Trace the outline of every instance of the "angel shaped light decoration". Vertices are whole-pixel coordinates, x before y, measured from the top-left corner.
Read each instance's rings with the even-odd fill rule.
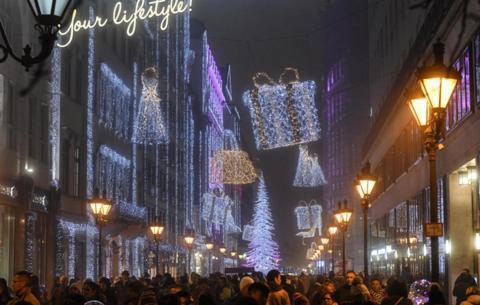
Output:
[[[318,155],[315,153],[309,153],[307,145],[299,145],[299,154],[298,163],[297,167],[294,181],[292,186],[299,187],[316,187],[321,186],[327,184],[326,178],[320,165],[318,159]]]
[[[318,234],[321,235],[322,227],[322,208],[315,200],[311,200],[308,204],[304,201],[300,201],[298,207],[296,207],[294,211],[296,215],[297,223],[297,228],[302,231],[295,235],[305,238],[310,238],[314,237],[318,229]]]
[[[164,144],[169,142],[168,131],[167,132],[166,122],[163,116],[160,103],[161,99],[158,95],[158,72],[153,68],[147,68],[142,76],[142,94],[139,105],[137,114],[134,123],[132,139],[132,142],[138,144],[151,145]]]

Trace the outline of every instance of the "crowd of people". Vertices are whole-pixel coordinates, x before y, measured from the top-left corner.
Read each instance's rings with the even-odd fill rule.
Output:
[[[265,277],[262,273],[228,276],[219,273],[213,274],[206,278],[194,273],[190,276],[184,275],[175,279],[169,274],[160,275],[150,278],[147,274],[140,278],[132,277],[126,270],[113,283],[109,278],[102,277],[96,282],[90,279],[82,281],[75,279],[70,280],[63,276],[57,279],[54,287],[48,292],[40,287],[37,275],[24,271],[16,273],[10,288],[4,279],[0,279],[0,305],[150,305],[414,305],[408,297],[407,284],[396,277],[386,280],[373,276],[366,284],[362,276],[352,271],[347,272],[345,277],[310,276],[305,274],[297,276],[283,275],[277,270],[271,270]],[[480,305],[480,291],[468,271],[464,271],[455,282],[453,293],[456,297],[457,305]],[[435,305],[446,304],[445,298],[438,284],[431,284],[426,305]]]

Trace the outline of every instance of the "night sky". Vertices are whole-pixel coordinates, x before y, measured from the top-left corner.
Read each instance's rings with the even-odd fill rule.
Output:
[[[261,153],[255,151],[247,108],[242,106],[241,96],[243,91],[252,88],[252,77],[255,72],[265,71],[276,80],[284,67],[292,66],[299,69],[302,80],[315,80],[320,85],[322,70],[322,36],[326,33],[322,20],[328,0],[196,0],[193,4],[193,17],[203,22],[208,30],[209,42],[219,65],[231,64],[234,95],[234,101],[239,107],[242,118],[242,135],[246,143],[246,147],[253,158],[257,158],[264,173],[271,200],[271,205],[276,229],[275,233],[279,244],[284,265],[304,265],[306,249],[302,244],[302,240],[294,235],[297,233],[295,216],[293,210],[299,200],[320,199],[321,189],[297,189],[292,187],[298,155],[298,148],[284,148]],[[320,148],[319,143],[312,143],[311,149],[319,152]]]

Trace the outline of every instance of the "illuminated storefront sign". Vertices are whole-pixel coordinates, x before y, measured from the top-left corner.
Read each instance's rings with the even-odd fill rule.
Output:
[[[124,3],[121,1],[116,2],[113,8],[111,19],[98,16],[91,19],[78,19],[77,10],[74,10],[70,22],[65,29],[59,31],[59,36],[65,37],[64,41],[56,44],[60,47],[66,47],[71,44],[76,33],[89,29],[100,28],[104,27],[108,24],[121,25],[123,24],[127,26],[126,33],[129,36],[133,36],[137,28],[137,22],[150,19],[157,17],[161,17],[160,28],[163,31],[168,29],[169,17],[183,13],[191,9],[193,0],[154,0],[146,2],[145,0],[137,0],[134,9],[130,11],[124,7]]]

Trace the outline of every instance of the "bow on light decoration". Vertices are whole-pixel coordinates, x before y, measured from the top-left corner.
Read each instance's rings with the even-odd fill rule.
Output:
[[[243,100],[245,105],[249,108],[253,130],[256,142],[256,146],[258,150],[265,150],[295,145],[315,141],[320,138],[320,132],[318,115],[315,103],[315,97],[316,85],[314,81],[310,81],[300,82],[298,70],[294,68],[286,68],[280,77],[279,82],[275,82],[265,73],[258,73],[253,77],[254,89],[243,94]],[[294,79],[289,81],[285,81],[287,74],[294,72]],[[259,81],[262,78],[266,80],[267,84],[260,84]]]
[[[142,82],[143,86],[141,99],[139,105],[138,112],[135,120],[132,138],[132,142],[137,144],[154,145],[168,143],[169,140],[164,118],[162,114],[160,102],[161,100],[157,93],[158,83],[158,72],[153,68],[149,68],[142,74]]]
[[[319,163],[318,159],[318,155],[315,153],[310,154],[306,145],[299,145],[299,158],[294,181],[293,186],[298,187],[316,187],[321,186],[327,184],[323,171]]]
[[[299,202],[300,206],[296,207],[294,211],[296,215],[297,221],[297,226],[299,230],[307,230],[295,234],[303,238],[314,238],[317,228],[320,236],[321,235],[322,223],[322,207],[314,200],[310,200],[312,201],[308,204],[304,201]]]
[[[217,188],[212,191],[204,194],[202,198],[202,211],[201,215],[202,219],[207,222],[219,225],[224,225],[227,227],[227,231],[232,232],[241,232],[241,229],[235,223],[232,213],[233,201],[221,189]]]
[[[235,136],[231,130],[226,129],[224,132],[224,149],[216,152],[213,157],[211,178],[214,183],[234,184],[236,185],[253,183],[257,177],[255,169],[246,152],[240,149]]]

